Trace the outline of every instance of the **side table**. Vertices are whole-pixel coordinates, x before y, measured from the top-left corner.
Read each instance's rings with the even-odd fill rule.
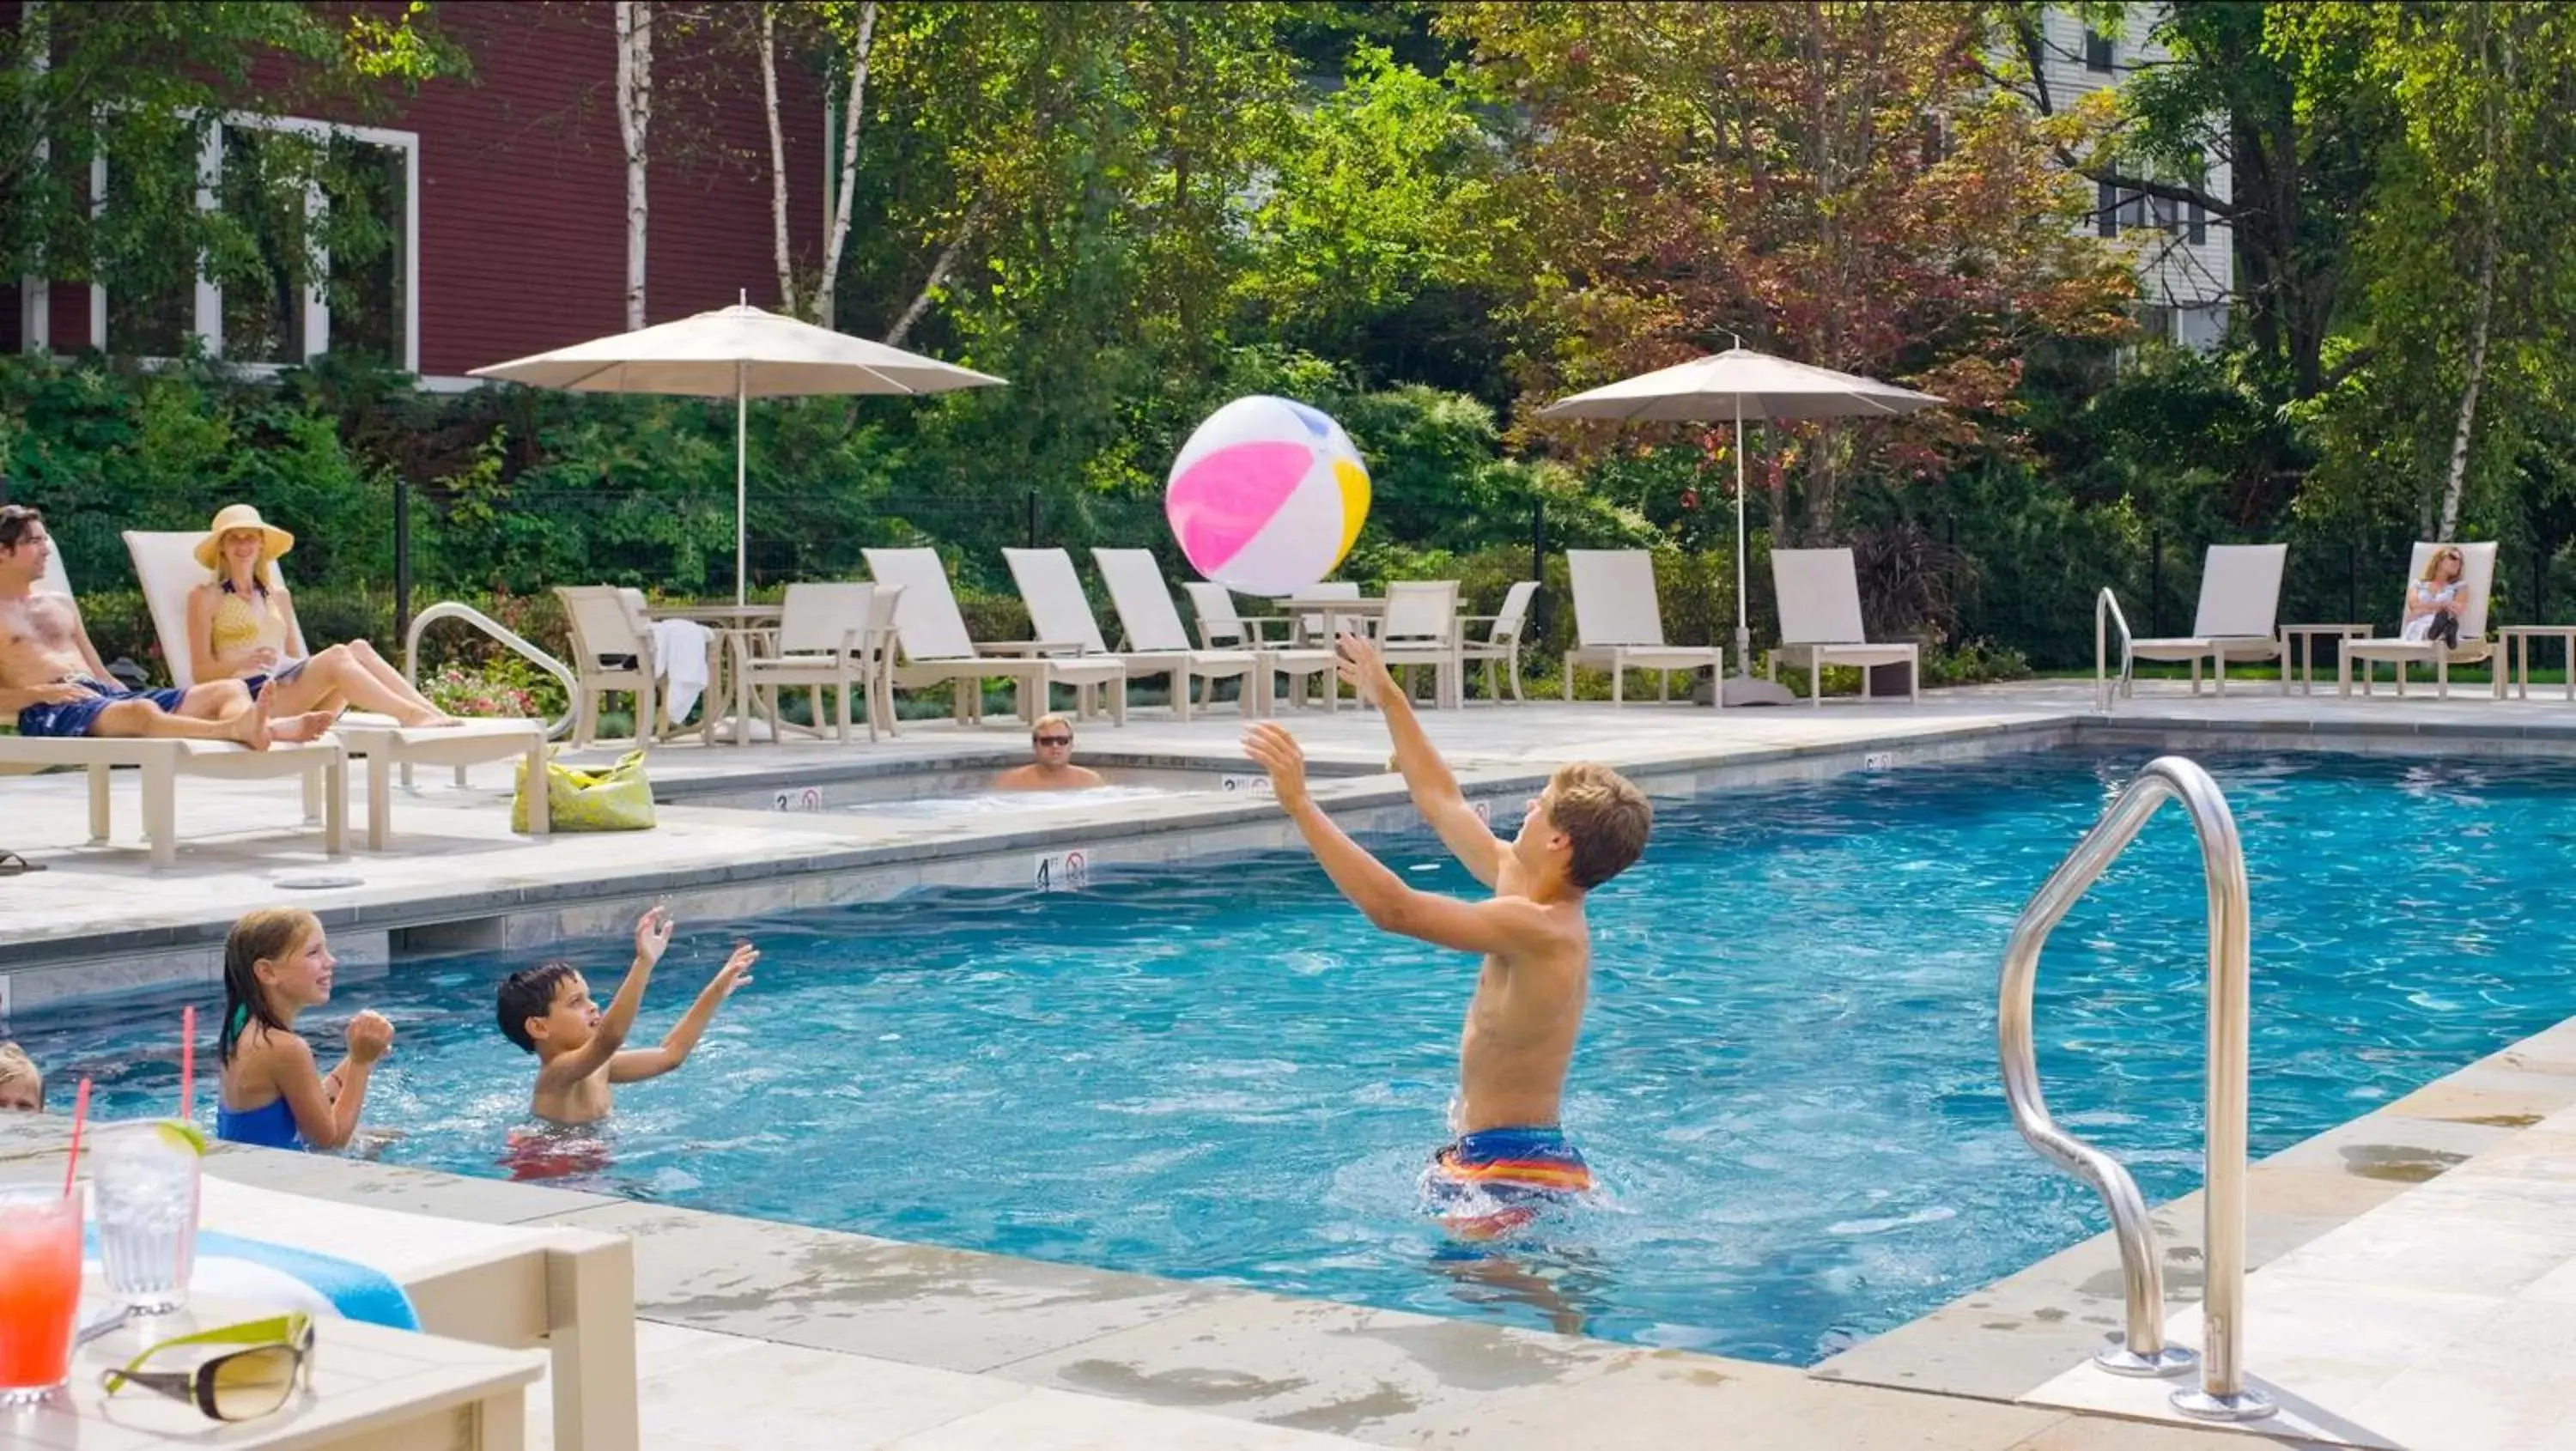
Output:
[[[335,1318],[316,1318],[310,1391],[300,1390],[270,1417],[228,1424],[207,1419],[190,1404],[132,1385],[111,1397],[101,1385],[101,1372],[121,1368],[144,1348],[181,1334],[273,1316],[275,1308],[198,1297],[180,1314],[132,1320],[75,1352],[68,1389],[46,1404],[0,1422],[0,1448],[216,1446],[239,1451],[523,1451],[526,1391],[547,1365],[543,1352],[507,1350]],[[209,1353],[182,1347],[167,1353],[171,1368],[183,1368]],[[84,1297],[85,1315],[96,1315],[107,1303],[94,1279]]]
[[[2507,697],[2507,677],[2513,675],[2515,698],[2528,699],[2530,645],[2535,638],[2557,638],[2561,643],[2567,669],[2566,699],[2576,702],[2576,623],[2561,624],[2527,624],[2502,627],[2497,632],[2501,657],[2494,672],[2494,697],[2501,700]]]
[[[2294,671],[2298,675],[2302,694],[2313,694],[2313,674],[2315,641],[2319,637],[2331,637],[2339,640],[2372,638],[2376,634],[2374,625],[2353,623],[2288,624],[2280,627],[2282,650],[2282,694],[2290,694]]]

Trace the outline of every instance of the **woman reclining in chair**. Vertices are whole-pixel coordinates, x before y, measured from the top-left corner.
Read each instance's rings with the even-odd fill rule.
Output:
[[[459,725],[418,693],[363,639],[332,646],[306,658],[291,658],[302,635],[288,591],[271,581],[270,565],[294,546],[293,535],[264,522],[254,507],[238,503],[219,511],[195,554],[213,578],[189,592],[187,624],[192,667],[199,682],[240,678],[256,697],[265,685],[274,713],[283,714],[354,708],[390,716],[406,728]]]
[[[2439,640],[2454,651],[2459,648],[2460,617],[2468,607],[2468,590],[2462,577],[2465,559],[2457,546],[2443,545],[2434,553],[2422,578],[2412,583],[2407,592],[2400,639],[2415,642]]]

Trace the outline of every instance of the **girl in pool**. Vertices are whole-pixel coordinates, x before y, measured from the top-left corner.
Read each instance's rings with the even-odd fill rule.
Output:
[[[389,1021],[372,1011],[361,1011],[347,1025],[348,1056],[327,1075],[319,1072],[311,1046],[293,1030],[298,1013],[329,1001],[335,963],[317,917],[299,908],[257,909],[238,920],[227,940],[224,966],[225,1006],[218,1051],[222,1066],[216,1137],[235,1142],[282,1149],[339,1149],[356,1137],[371,1069],[389,1050],[394,1033]]]
[[[199,683],[238,677],[256,694],[267,687],[275,715],[354,708],[388,715],[407,728],[459,724],[418,693],[364,639],[334,645],[306,658],[294,658],[303,638],[288,591],[271,580],[272,562],[293,548],[294,536],[265,522],[251,505],[236,504],[219,511],[194,554],[212,577],[189,592],[187,628],[192,669]]]
[[[2455,650],[2459,644],[2459,618],[2468,606],[2467,589],[2463,579],[2464,557],[2456,545],[2442,545],[2435,551],[2422,578],[2409,586],[2400,638],[2417,643],[2438,638]]]

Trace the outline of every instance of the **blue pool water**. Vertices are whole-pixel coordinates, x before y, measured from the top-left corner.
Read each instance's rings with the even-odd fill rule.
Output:
[[[2061,752],[1665,804],[1647,862],[1597,896],[1598,972],[1566,1117],[1605,1182],[1604,1202],[1544,1244],[1490,1260],[1452,1260],[1414,1210],[1416,1172],[1439,1139],[1474,962],[1375,935],[1301,855],[1104,879],[1084,895],[959,893],[753,923],[689,924],[652,992],[641,1038],[670,1024],[740,931],[763,944],[761,967],[680,1074],[620,1092],[613,1165],[569,1182],[631,1196],[883,1235],[1804,1364],[1908,1319],[2101,1228],[2090,1194],[2044,1168],[2013,1134],[1997,1088],[1992,1015],[1998,954],[2017,909],[2146,753]],[[2255,887],[2253,1144],[2272,1152],[2576,1012],[2576,914],[2548,907],[2576,867],[2576,769],[2240,756],[2210,759],[2241,820]],[[2070,1126],[2126,1152],[2152,1199],[2196,1184],[2202,925],[2196,857],[2180,814],[2168,811],[2055,935],[2043,968],[2038,1027],[2052,1106]],[[401,1033],[367,1111],[370,1124],[406,1131],[384,1158],[495,1176],[533,1070],[491,1027],[498,960],[445,960],[347,986],[316,1027],[374,1005]],[[171,1052],[138,1060],[134,1003],[15,1025],[59,1083],[95,1073],[110,1114],[154,1112],[171,1098]],[[1415,838],[1390,851],[1415,885],[1466,892],[1466,877]],[[620,942],[568,947],[601,980],[623,966]]]

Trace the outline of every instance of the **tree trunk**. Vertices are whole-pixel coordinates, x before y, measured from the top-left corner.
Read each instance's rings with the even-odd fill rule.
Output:
[[[955,235],[938,256],[923,286],[883,339],[887,346],[900,346],[911,328],[927,310],[937,290],[944,282],[963,248],[977,231],[990,196],[989,190],[977,193]]]
[[[849,231],[853,189],[858,162],[857,149],[878,6],[875,0],[868,0],[861,10],[854,54],[849,59],[851,74],[844,110],[837,192],[814,298],[815,322],[826,327],[833,326],[838,268]]]
[[[2438,541],[2452,539],[2462,499],[2476,410],[2488,348],[2499,240],[2500,187],[2495,89],[2492,80],[2488,84],[2485,128],[2485,210],[2474,317],[2466,379],[2458,411],[2440,510]],[[2510,88],[2514,70],[2510,36],[2504,43],[2503,81]]]
[[[646,265],[648,224],[647,165],[651,94],[651,32],[653,17],[647,0],[616,0],[615,23],[618,42],[616,61],[616,104],[626,163],[626,327],[631,331],[646,326]]]
[[[771,154],[772,203],[775,265],[782,311],[790,315],[798,315],[790,257],[787,168],[779,101],[775,38],[775,7],[766,0],[760,5],[760,57],[766,116]]]

